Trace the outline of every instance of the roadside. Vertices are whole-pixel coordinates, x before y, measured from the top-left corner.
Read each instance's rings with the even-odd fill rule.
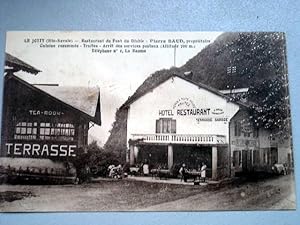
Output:
[[[257,182],[248,182],[240,184],[231,184],[219,189],[213,190],[208,193],[201,193],[182,199],[151,206],[146,208],[140,209],[142,211],[166,211],[170,210],[179,211],[220,210],[269,210],[284,209],[288,210],[292,209],[296,209],[296,199],[294,179],[293,175],[291,175],[277,177],[264,180]]]
[[[245,210],[292,209],[296,207],[295,198],[294,179],[293,175],[282,176],[266,179],[255,182],[235,182],[225,185],[210,185],[204,186],[161,183],[152,183],[128,179],[119,180],[105,179],[92,183],[77,185],[0,185],[0,194],[14,194],[18,192],[22,199],[11,201],[1,198],[0,201],[0,209],[7,212],[14,211],[86,211],[190,211],[213,210]]]

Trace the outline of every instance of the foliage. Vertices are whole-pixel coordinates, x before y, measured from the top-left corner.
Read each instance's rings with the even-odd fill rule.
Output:
[[[258,127],[263,127],[267,129],[276,130],[281,134],[290,135],[290,119],[290,108],[288,99],[287,90],[285,83],[286,82],[284,76],[278,76],[273,79],[265,80],[260,84],[254,87],[250,87],[248,94],[248,98],[252,99],[256,99],[259,104],[252,104],[250,111],[251,115],[251,119],[254,125]]]
[[[88,145],[86,149],[86,151],[78,151],[80,152],[78,156],[74,159],[73,163],[77,171],[79,178],[81,177],[82,180],[86,180],[87,176],[91,175],[89,170],[92,168],[95,168],[97,172],[96,171],[97,175],[102,176],[106,176],[106,172],[109,165],[113,164],[116,165],[120,164],[120,161],[116,155],[112,152],[106,151],[98,145],[96,141],[94,141]]]
[[[250,105],[251,120],[256,126],[279,131],[281,133],[290,134],[290,118],[287,81],[286,77],[287,73],[286,69],[285,38],[283,33],[268,32],[250,33],[225,33],[221,35],[211,44],[206,47],[184,65],[178,68],[174,67],[158,71],[149,76],[129,99],[128,102],[133,98],[139,97],[155,86],[167,77],[175,73],[183,76],[184,72],[188,71],[192,71],[192,80],[218,89],[249,88],[248,98]],[[110,136],[105,146],[118,152],[126,149],[126,137],[127,109],[118,109],[116,115],[116,120],[113,125]],[[236,66],[236,72],[227,74],[227,68],[231,66]],[[233,101],[240,100],[232,98]]]
[[[111,134],[108,139],[104,146],[105,151],[115,154],[119,161],[123,163],[125,162],[125,157],[126,141],[127,135],[126,137],[127,123],[127,110],[122,110],[118,109],[115,116],[115,120],[113,124],[112,125],[112,129],[110,132]]]

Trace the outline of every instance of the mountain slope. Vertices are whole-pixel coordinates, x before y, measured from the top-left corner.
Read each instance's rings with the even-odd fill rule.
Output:
[[[162,80],[174,73],[183,76],[185,71],[192,71],[190,79],[198,83],[202,83],[218,89],[238,88],[249,87],[249,95],[247,96],[254,104],[251,109],[253,115],[252,120],[258,126],[262,126],[272,129],[279,129],[283,130],[287,125],[287,120],[289,113],[288,105],[285,99],[288,94],[288,90],[284,85],[286,81],[285,39],[283,33],[259,32],[261,33],[225,33],[221,35],[211,44],[205,48],[181,67],[177,68],[173,67],[155,72],[149,76],[135,92],[125,103],[126,104],[142,95],[149,90],[156,86]],[[126,109],[121,107],[116,113],[116,120],[113,125],[110,136],[105,144],[104,148],[110,151],[118,152],[124,159],[126,146],[126,131],[127,113]],[[236,68],[236,72],[227,74],[227,68],[231,66]]]

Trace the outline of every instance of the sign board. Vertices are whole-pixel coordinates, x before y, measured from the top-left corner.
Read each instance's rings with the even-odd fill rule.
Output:
[[[5,143],[5,148],[3,153],[8,156],[15,157],[37,158],[62,157],[60,158],[69,157],[74,157],[76,156],[77,146],[75,142],[57,142],[51,141],[53,142],[41,141],[29,141],[23,140],[25,141],[9,141]]]
[[[206,122],[228,122],[228,117],[224,116],[222,116],[225,112],[225,110],[221,108],[216,108],[206,107],[200,108],[196,107],[196,105],[190,98],[184,97],[185,98],[180,98],[173,104],[173,108],[171,109],[162,109],[158,110],[158,116],[161,117],[171,117],[175,116],[180,117],[192,116],[197,117],[196,120],[197,123]]]

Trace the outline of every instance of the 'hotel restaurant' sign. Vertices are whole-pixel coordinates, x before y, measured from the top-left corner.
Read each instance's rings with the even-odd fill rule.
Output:
[[[173,109],[163,109],[158,111],[158,115],[161,117],[168,117],[176,115],[177,116],[199,116],[201,117],[195,119],[198,123],[203,121],[206,122],[218,121],[227,122],[229,118],[223,117],[221,117],[224,112],[224,110],[220,108],[213,108],[215,109],[209,108],[197,108],[193,101],[191,99],[187,98],[179,98],[173,105]],[[213,116],[218,116],[214,118],[214,120],[213,121]]]
[[[159,110],[158,114],[159,114],[160,117],[170,116],[174,116],[175,114],[178,116],[211,116],[211,114],[216,115],[220,115],[224,114],[224,113],[223,109],[217,108],[212,110],[209,108],[193,108],[191,109],[183,109],[171,110],[173,109],[167,110]],[[196,118],[197,123],[202,122],[210,122],[214,121],[218,122],[227,122],[229,118],[225,117],[215,117],[217,118],[209,117],[199,117],[201,118]]]

